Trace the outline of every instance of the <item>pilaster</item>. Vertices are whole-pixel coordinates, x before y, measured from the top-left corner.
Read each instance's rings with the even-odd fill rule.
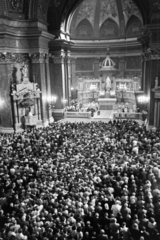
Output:
[[[48,120],[47,105],[46,98],[48,93],[47,92],[47,87],[46,72],[45,63],[46,55],[42,53],[35,53],[31,55],[32,67],[32,72],[35,77],[35,80],[38,84],[42,92],[41,105],[41,107],[42,121],[44,125]]]

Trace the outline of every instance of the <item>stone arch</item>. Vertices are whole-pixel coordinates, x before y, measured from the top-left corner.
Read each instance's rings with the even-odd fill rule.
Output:
[[[119,27],[115,21],[113,19],[109,18],[108,19],[107,18],[101,26],[99,34],[100,39],[105,39],[118,38],[119,36]]]
[[[91,23],[90,24],[89,20],[85,19],[83,19],[78,25],[76,28],[76,38],[81,39],[92,39],[93,37],[93,29]]]
[[[129,18],[129,19],[126,26],[126,37],[136,37],[140,36],[142,27],[142,23],[140,19],[137,17],[133,15]]]

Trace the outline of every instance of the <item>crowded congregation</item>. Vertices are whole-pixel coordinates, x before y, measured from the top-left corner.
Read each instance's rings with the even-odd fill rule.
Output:
[[[160,132],[146,129],[145,125],[139,125],[136,121],[128,120],[113,120],[106,123],[100,121],[87,123],[83,122],[57,122],[45,128],[32,129],[21,133],[1,134],[0,163],[0,239],[7,240],[19,239],[20,240],[50,240],[55,239],[89,240],[94,239],[119,240],[156,240],[160,239]]]

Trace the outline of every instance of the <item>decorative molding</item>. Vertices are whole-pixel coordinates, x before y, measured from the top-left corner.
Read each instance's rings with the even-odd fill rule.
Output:
[[[9,53],[3,54],[5,53],[0,53],[0,63],[7,63],[5,64],[10,63],[24,63],[22,62],[28,63],[29,59],[29,56],[26,52],[25,54],[21,53]]]
[[[8,0],[8,8],[9,12],[19,13],[23,13],[24,5],[24,0]]]
[[[45,62],[46,54],[44,53],[35,53],[31,55],[32,64],[33,63],[44,63]]]
[[[4,13],[7,17],[8,15],[8,9],[7,4],[7,0],[4,0],[4,6],[5,10]]]

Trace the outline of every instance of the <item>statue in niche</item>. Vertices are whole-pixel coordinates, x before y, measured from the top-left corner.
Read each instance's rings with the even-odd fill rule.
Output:
[[[28,70],[27,65],[23,65],[22,68],[22,73],[24,78],[26,78],[28,75]]]
[[[28,83],[29,79],[28,78],[28,66],[25,64],[23,64],[21,69],[22,75],[22,79],[23,83]]]

